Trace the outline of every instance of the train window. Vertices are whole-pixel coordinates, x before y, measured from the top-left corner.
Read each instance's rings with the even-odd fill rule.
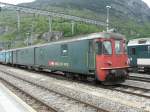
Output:
[[[102,45],[103,54],[110,55],[112,54],[112,45],[110,41],[104,41]]]
[[[100,55],[101,53],[102,55],[102,43],[100,42],[96,42],[96,47],[95,45],[96,53]]]
[[[150,54],[150,46],[148,46],[148,54]]]
[[[148,48],[149,47],[145,46],[143,47],[143,51],[148,52]]]
[[[68,45],[66,44],[62,45],[61,46],[61,55],[63,56],[67,56],[68,54]]]
[[[134,55],[136,55],[136,49],[134,48],[131,49],[131,54]]]
[[[122,52],[121,45],[121,41],[120,40],[116,40],[115,43],[115,50],[116,54],[121,54]]]

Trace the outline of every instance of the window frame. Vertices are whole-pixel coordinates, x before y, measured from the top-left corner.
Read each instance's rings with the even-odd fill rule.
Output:
[[[62,44],[61,47],[61,56],[68,56],[68,52],[69,48],[68,50],[68,44]],[[65,51],[65,52],[64,53],[64,51]]]
[[[112,41],[110,40],[105,40],[103,41],[102,42],[102,54],[105,55],[112,55],[113,54],[113,50]],[[105,53],[104,52],[104,48],[103,50],[104,46],[104,42],[110,42],[111,46],[111,54]]]
[[[120,40],[116,40],[114,41],[115,45],[114,50],[115,48],[115,54],[118,55],[123,54],[122,41]],[[118,41],[120,46],[118,47],[120,47],[120,51],[118,52],[116,52],[116,42]],[[125,48],[124,47],[124,49],[125,49]]]
[[[99,41],[96,41],[95,48],[96,54],[101,55],[103,54],[103,50],[102,46],[103,42]],[[101,44],[101,47],[97,46]],[[101,52],[98,51],[100,51],[99,48],[101,48]]]
[[[137,48],[133,47],[131,49],[131,55],[136,55],[136,49]],[[134,52],[133,53],[133,51],[134,51]]]

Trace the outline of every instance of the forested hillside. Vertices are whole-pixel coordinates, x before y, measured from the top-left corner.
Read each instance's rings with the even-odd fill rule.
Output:
[[[23,4],[18,4],[20,5],[35,8],[63,13],[82,17],[87,18],[93,19],[104,22],[106,21],[106,5],[110,5],[113,7],[110,11],[110,21],[111,28],[115,28],[118,32],[123,34],[127,36],[128,39],[145,37],[149,37],[150,35],[150,8],[141,0],[36,0],[35,2]],[[32,35],[37,37],[39,38],[46,32],[48,32],[48,19],[49,18],[38,15],[34,16],[33,14],[21,14],[21,29],[18,37],[18,33],[16,25],[16,13],[12,11],[10,11],[2,10],[0,16],[0,35],[1,33],[0,39],[3,40],[12,40],[16,38],[17,37],[25,40],[27,37],[27,32],[31,33],[32,31]],[[84,34],[101,31],[105,30],[105,27],[98,26],[86,24],[79,22],[76,23],[75,27],[75,31],[74,35],[72,35],[71,30],[71,25],[70,21],[61,19],[59,18],[53,18],[53,23],[52,25],[53,31],[58,31],[63,32],[64,36],[64,38],[66,37],[70,37],[76,35]]]

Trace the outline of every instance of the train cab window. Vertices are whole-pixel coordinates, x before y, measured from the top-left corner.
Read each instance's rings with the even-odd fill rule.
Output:
[[[61,55],[63,56],[67,56],[68,54],[68,45],[66,44],[62,45],[61,46]]]
[[[136,49],[134,48],[131,49],[131,54],[134,55],[136,55]]]
[[[111,41],[104,41],[102,45],[102,48],[103,54],[110,55],[112,54],[112,45]]]
[[[115,53],[117,54],[121,54],[122,53],[121,42],[120,40],[116,40],[115,43]]]
[[[101,55],[102,53],[102,42],[96,42],[96,44],[95,49],[97,54]]]

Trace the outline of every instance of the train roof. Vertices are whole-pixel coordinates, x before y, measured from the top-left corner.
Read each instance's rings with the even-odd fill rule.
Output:
[[[133,46],[146,45],[150,45],[150,38],[141,38],[137,39],[134,39],[129,41],[128,46]]]
[[[99,33],[94,33],[86,35],[76,37],[68,39],[61,40],[57,41],[49,42],[51,43],[41,44],[35,45],[26,47],[13,49],[7,50],[6,51],[18,50],[28,48],[36,47],[40,47],[53,44],[59,44],[64,43],[77,41],[86,40],[94,39],[101,38],[111,38],[118,39],[122,39],[126,40],[125,36],[117,33],[107,32],[97,32]]]

